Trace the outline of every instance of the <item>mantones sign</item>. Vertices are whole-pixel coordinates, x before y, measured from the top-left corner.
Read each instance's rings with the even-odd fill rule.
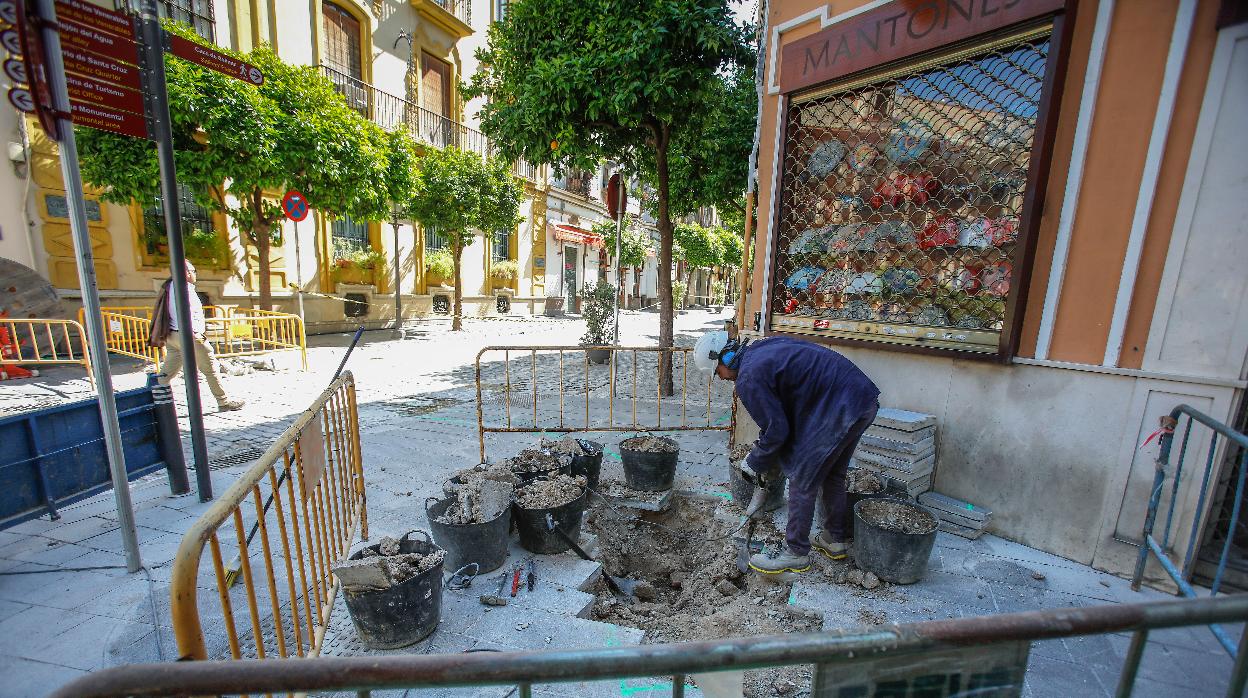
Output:
[[[899,0],[835,24],[813,35],[783,46],[779,84],[783,92],[789,92],[835,79],[899,59],[1062,10],[1065,0],[926,0],[914,1]]]

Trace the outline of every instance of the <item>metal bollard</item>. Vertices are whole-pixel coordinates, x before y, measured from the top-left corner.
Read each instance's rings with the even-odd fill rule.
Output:
[[[175,405],[170,387],[153,382],[150,386],[154,404],[153,411],[156,423],[158,448],[165,463],[171,491],[175,495],[182,495],[190,492],[188,473],[181,444]]]

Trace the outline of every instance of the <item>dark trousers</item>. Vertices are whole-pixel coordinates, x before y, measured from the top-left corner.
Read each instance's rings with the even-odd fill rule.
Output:
[[[794,554],[805,555],[811,550],[810,535],[817,500],[822,493],[824,508],[823,526],[833,541],[844,542],[849,532],[844,530],[846,499],[846,478],[848,465],[862,435],[874,420],[878,409],[878,403],[855,422],[832,451],[822,466],[813,486],[807,491],[798,490],[790,480],[786,537],[787,548]]]

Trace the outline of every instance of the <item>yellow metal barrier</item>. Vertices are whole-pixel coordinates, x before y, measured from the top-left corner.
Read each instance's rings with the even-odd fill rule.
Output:
[[[479,450],[481,461],[486,462],[486,433],[529,433],[591,431],[732,431],[735,423],[735,400],[724,394],[724,406],[718,416],[712,401],[716,387],[713,374],[704,374],[691,365],[692,348],[547,346],[487,346],[477,353],[475,365]],[[671,375],[672,395],[662,394],[662,375]],[[495,363],[501,359],[501,375],[485,376],[487,368],[500,373]]]
[[[305,328],[302,319],[293,314],[227,306],[204,306],[207,338],[219,358],[246,356],[282,351],[299,351],[303,370],[307,368]],[[103,307],[102,312],[107,346],[110,352],[143,360],[158,365],[165,350],[147,346],[151,328],[151,307],[132,306],[128,307]],[[83,321],[85,310],[79,308],[79,322]]]
[[[210,659],[198,595],[201,562],[208,547],[217,591],[217,605],[206,599],[204,605],[223,627],[230,659],[318,655],[339,586],[329,570],[335,561],[345,557],[357,533],[367,539],[368,529],[355,388],[352,375],[347,371],[325,390],[244,476],[237,481],[191,526],[178,549],[171,575],[172,621],[180,658],[198,660]],[[231,586],[236,570],[243,583],[240,589]],[[245,606],[246,612],[235,612],[236,606]],[[215,653],[224,658],[225,647]],[[252,537],[260,538],[258,550]]]
[[[8,336],[0,337],[0,364],[0,373],[5,365],[43,365],[74,364],[83,366],[92,385],[94,385],[89,356],[87,335],[82,325],[72,320],[56,319],[21,319],[0,317],[0,325]]]

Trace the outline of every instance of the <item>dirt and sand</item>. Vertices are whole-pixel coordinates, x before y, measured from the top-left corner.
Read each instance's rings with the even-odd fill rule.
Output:
[[[756,442],[751,442],[747,444],[737,444],[730,449],[729,456],[730,461],[734,463],[738,462],[746,458],[753,448]]]
[[[620,442],[620,448],[631,451],[657,453],[679,453],[679,445],[672,439],[665,437],[657,437],[650,435],[642,435],[629,438]]]
[[[438,548],[429,553],[402,553],[400,540],[383,536],[376,548],[366,548],[359,559],[345,561],[334,566],[332,571],[341,581],[346,591],[363,592],[379,590],[401,583],[442,563],[446,553]]]
[[[596,452],[587,442],[583,442],[571,436],[568,436],[558,440],[541,439],[539,446],[540,449],[554,453],[572,456],[577,456],[590,455]]]
[[[565,468],[571,464],[570,456],[560,453],[555,453],[543,448],[530,448],[523,450],[514,457],[506,459],[504,463],[514,471],[520,473],[546,472]]]
[[[875,499],[864,502],[859,509],[860,515],[869,522],[884,529],[901,533],[918,535],[930,533],[937,528],[938,523],[935,517],[914,505],[910,505],[886,499]]]
[[[570,502],[580,497],[583,492],[586,481],[585,477],[560,474],[553,478],[547,479],[539,479],[521,487],[517,491],[517,501],[520,507],[526,509],[544,509],[553,508]]]
[[[860,494],[877,494],[885,489],[884,483],[877,474],[863,469],[851,469],[847,475],[846,484],[846,491]]]

